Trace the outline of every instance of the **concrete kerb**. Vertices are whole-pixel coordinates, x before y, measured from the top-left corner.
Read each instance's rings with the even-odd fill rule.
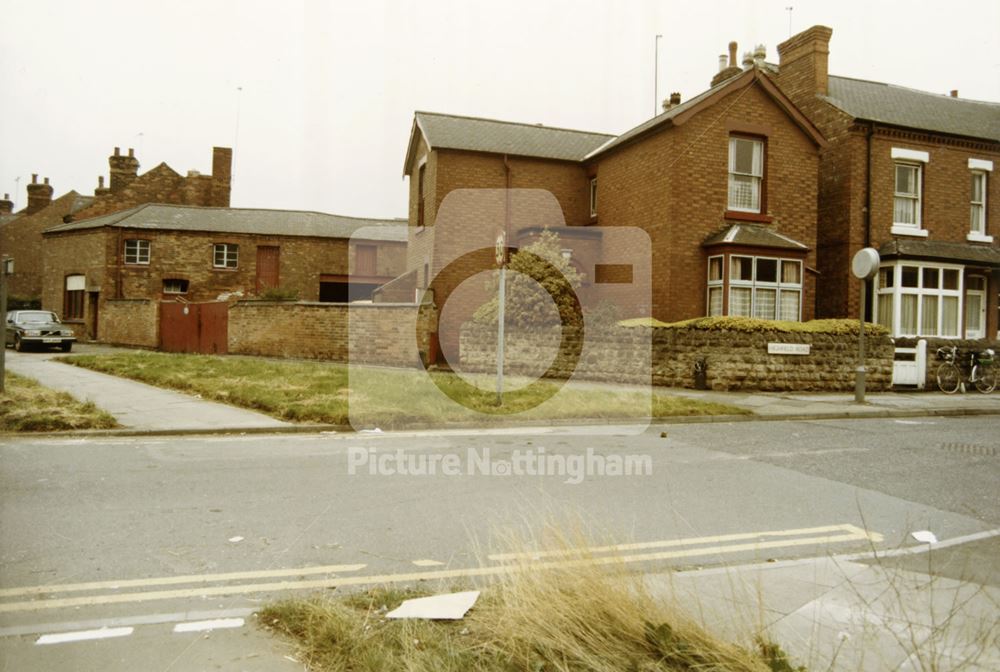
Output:
[[[699,415],[633,419],[638,424],[647,424],[651,427],[664,425],[754,422],[770,422],[938,417],[954,417],[1000,415],[1000,409],[978,409],[968,408],[946,409],[889,409],[869,410],[860,407],[857,411],[795,413],[764,415]],[[74,430],[45,432],[0,432],[0,438],[26,438],[63,437],[104,438],[158,436],[273,435],[277,434],[360,433],[351,425],[325,424],[304,424],[273,427],[171,429],[167,430],[145,429]],[[511,428],[523,429],[580,426],[605,426],[623,424],[623,418],[581,418],[551,420],[542,425],[538,420],[510,421],[503,423],[412,423],[402,430],[384,430],[387,434],[397,431],[470,430]]]

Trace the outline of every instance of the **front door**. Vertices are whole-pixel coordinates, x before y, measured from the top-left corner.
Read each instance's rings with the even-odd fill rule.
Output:
[[[982,276],[969,276],[966,281],[965,311],[966,339],[980,339],[986,337],[986,278]]]
[[[279,287],[279,270],[280,248],[276,246],[257,246],[257,268],[256,288],[258,293],[274,288]]]

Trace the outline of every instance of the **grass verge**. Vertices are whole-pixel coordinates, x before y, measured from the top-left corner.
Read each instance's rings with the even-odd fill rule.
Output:
[[[435,385],[422,372],[372,368],[349,372],[346,364],[279,361],[248,357],[223,357],[142,352],[107,355],[81,355],[61,358],[72,364],[254,410],[288,421],[338,424],[375,425],[387,430],[413,423],[445,423],[468,421],[470,408],[479,413],[479,419],[501,415],[491,392],[477,391],[469,395],[455,373],[431,372]],[[544,382],[506,396],[502,415],[535,420],[587,418],[631,418],[650,415],[650,399],[639,392],[597,387],[559,387],[558,383]],[[652,401],[652,417],[746,414],[744,409],[655,392]],[[460,396],[468,409],[451,400]],[[559,390],[542,405],[537,402]]]
[[[653,597],[640,574],[626,572],[623,566],[573,563],[564,568],[536,571],[526,562],[485,587],[475,607],[461,621],[389,620],[383,616],[405,599],[432,594],[424,588],[375,588],[359,594],[291,599],[270,605],[257,614],[259,624],[292,639],[298,650],[298,659],[315,672],[422,671],[532,672],[555,671],[636,672],[710,670],[733,672],[794,671],[780,648],[758,639],[750,648],[722,641],[704,631],[670,601]]]
[[[97,407],[91,402],[80,402],[67,393],[53,390],[42,386],[34,380],[6,372],[6,394],[0,394],[0,431],[11,432],[28,432],[114,428],[119,425],[112,416]]]

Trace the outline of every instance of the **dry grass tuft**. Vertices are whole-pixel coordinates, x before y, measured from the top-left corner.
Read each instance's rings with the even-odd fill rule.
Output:
[[[0,396],[0,431],[13,432],[32,432],[116,428],[118,424],[113,417],[90,402],[80,402],[67,393],[53,390],[42,386],[34,380],[8,372],[6,376],[6,393]]]

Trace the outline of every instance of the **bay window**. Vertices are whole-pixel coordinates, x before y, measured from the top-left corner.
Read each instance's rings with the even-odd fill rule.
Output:
[[[889,329],[892,336],[933,336],[955,338],[960,337],[960,327],[962,288],[962,268],[958,266],[902,261],[896,261],[882,266],[879,271],[876,290],[876,307],[874,312],[877,322]]]
[[[750,317],[759,319],[797,321],[801,320],[802,282],[802,262],[798,260],[736,254],[709,257],[708,269],[707,314],[712,317],[724,315]]]

